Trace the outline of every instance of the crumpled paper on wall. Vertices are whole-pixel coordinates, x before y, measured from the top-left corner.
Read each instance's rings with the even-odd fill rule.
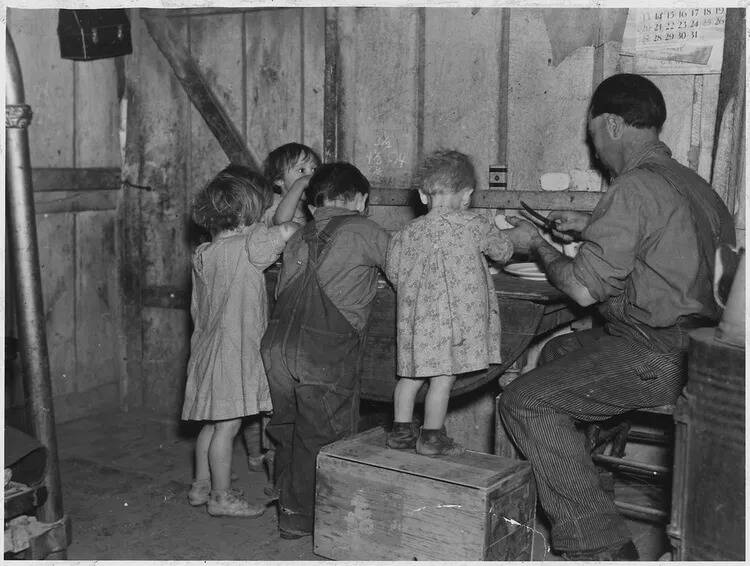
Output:
[[[544,22],[546,27],[552,50],[552,65],[556,66],[577,49],[586,46],[596,46],[610,41],[621,42],[627,20],[628,8],[608,9],[586,8],[548,8],[542,10]]]

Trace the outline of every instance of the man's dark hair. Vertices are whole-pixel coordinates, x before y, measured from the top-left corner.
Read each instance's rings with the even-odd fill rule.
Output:
[[[634,74],[617,74],[607,78],[598,85],[592,97],[590,107],[590,116],[594,118],[604,113],[609,113],[621,116],[626,124],[638,128],[654,128],[660,130],[666,119],[666,106],[661,92],[655,84],[645,77]]]
[[[335,162],[322,165],[317,168],[311,177],[305,193],[308,204],[318,207],[323,206],[325,200],[333,201],[339,198],[349,201],[355,198],[356,194],[369,194],[370,184],[366,177],[354,165],[344,162]]]

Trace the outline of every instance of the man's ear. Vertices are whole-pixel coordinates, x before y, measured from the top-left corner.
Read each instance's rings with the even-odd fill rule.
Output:
[[[356,202],[356,207],[357,211],[361,213],[365,210],[367,201],[369,196],[369,194],[359,193],[357,193],[358,200]]]
[[[619,139],[623,134],[625,125],[624,120],[622,117],[616,114],[609,113],[605,115],[606,126],[609,133],[613,140]]]
[[[421,202],[425,205],[429,205],[429,196],[420,189],[418,191]]]

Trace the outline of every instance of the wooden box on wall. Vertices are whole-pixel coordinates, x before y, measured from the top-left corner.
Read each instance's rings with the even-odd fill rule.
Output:
[[[471,451],[460,457],[431,457],[419,455],[414,452],[388,449],[385,445],[385,431],[378,427],[324,447],[318,455],[315,516],[314,552],[323,557],[339,560],[531,560],[532,525],[535,516],[536,490],[529,463]]]

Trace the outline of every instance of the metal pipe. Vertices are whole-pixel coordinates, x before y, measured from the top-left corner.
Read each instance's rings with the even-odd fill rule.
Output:
[[[23,81],[15,47],[10,34],[6,29],[6,191],[9,249],[16,290],[19,350],[34,436],[47,448],[47,464],[44,480],[49,496],[38,512],[39,520],[50,523],[62,518],[63,512],[61,487],[45,325],[41,288],[41,281],[27,128],[31,120],[31,109],[25,102]]]

